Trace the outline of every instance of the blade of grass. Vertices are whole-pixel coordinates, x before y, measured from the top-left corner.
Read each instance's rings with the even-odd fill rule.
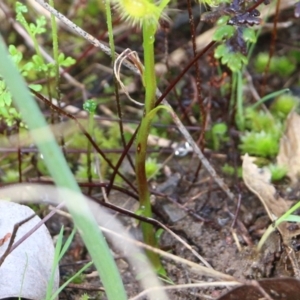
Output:
[[[59,289],[59,290],[54,293],[51,298],[48,299],[52,300],[55,300],[56,298],[63,289],[77,277],[81,274],[89,267],[94,263],[92,262],[87,263],[84,267],[83,267],[75,274],[64,283]]]
[[[288,88],[283,89],[278,91],[276,91],[265,96],[258,101],[254,104],[251,106],[249,107],[252,109],[258,108],[257,107],[265,102],[270,99],[275,98],[282,94],[287,93],[290,91]]]
[[[62,226],[60,230],[56,244],[53,262],[51,273],[51,276],[47,286],[47,290],[46,299],[49,299],[53,291],[53,286],[55,274],[59,263],[61,250],[62,246],[63,236],[64,231],[64,227]],[[73,231],[75,232],[74,229]]]
[[[17,105],[24,120],[31,132],[32,136],[36,143],[45,160],[46,165],[56,184],[60,187],[64,187],[73,191],[81,195],[81,191],[74,178],[62,154],[61,150],[57,144],[52,133],[36,103],[30,94],[22,77],[13,63],[8,54],[4,41],[0,34],[0,67],[1,73],[9,89],[13,96],[15,104]],[[78,196],[76,199],[77,203],[73,203],[75,199],[65,198],[66,205],[73,217],[75,225],[78,228],[99,273],[106,291],[108,299],[127,299],[120,275],[104,237],[98,228],[97,223],[84,199]],[[80,207],[80,212],[75,206]],[[48,137],[46,141],[44,137]]]

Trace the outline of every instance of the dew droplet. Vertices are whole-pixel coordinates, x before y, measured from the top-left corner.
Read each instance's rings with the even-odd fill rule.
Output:
[[[154,39],[155,40],[153,35],[152,34],[149,38],[149,43],[154,43]]]

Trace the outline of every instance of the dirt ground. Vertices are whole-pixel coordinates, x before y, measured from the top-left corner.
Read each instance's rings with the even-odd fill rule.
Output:
[[[169,184],[158,184],[155,190],[162,192],[159,187],[167,188],[165,197],[156,197],[154,209],[157,213],[156,218],[168,227],[190,245],[212,268],[225,274],[231,275],[238,280],[245,280],[269,278],[294,277],[294,272],[286,252],[281,243],[281,238],[278,232],[273,233],[267,241],[261,252],[257,253],[254,247],[270,222],[266,213],[258,198],[247,190],[246,186],[238,179],[238,183],[241,197],[241,203],[238,210],[238,203],[229,201],[226,196],[207,175],[207,171],[200,171],[200,180],[192,185],[187,179],[186,175],[190,169],[191,158],[176,159],[175,171],[180,163],[181,174],[175,172],[168,180]],[[185,265],[162,258],[163,264],[166,269],[168,278],[176,285],[189,283],[206,282],[211,282],[212,278],[201,274]],[[167,292],[171,299],[216,299],[230,289],[225,287],[215,288],[186,288]],[[164,250],[183,258],[203,265],[193,253],[167,232],[164,232],[160,240],[160,247]],[[63,292],[60,299],[77,299],[86,289],[93,299],[98,299],[99,293],[90,291],[99,286],[99,282],[97,278],[87,278],[78,285],[74,284]],[[129,265],[121,252],[116,252],[117,261],[122,273],[122,277],[129,296],[133,296],[141,291]],[[75,270],[72,262],[89,259],[78,236],[77,245],[72,245],[72,249],[64,259],[71,262],[69,266],[63,262],[61,266],[62,275]],[[120,218],[137,240],[141,239],[141,234],[134,221],[124,216]],[[112,203],[121,206],[125,199],[118,193],[113,193],[110,199]],[[131,198],[127,198],[125,208],[131,210],[137,206],[137,201]],[[290,191],[290,198],[297,196],[299,191]],[[235,187],[233,179],[229,178],[228,183]],[[214,159],[215,164],[220,166],[221,160]],[[296,254],[297,254],[297,238],[294,242]],[[93,270],[88,270],[86,274],[91,274]],[[62,218],[61,222],[66,222]]]

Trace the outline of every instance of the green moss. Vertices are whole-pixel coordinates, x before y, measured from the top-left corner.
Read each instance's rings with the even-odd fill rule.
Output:
[[[221,145],[227,141],[228,141],[229,137],[228,136],[228,129],[226,124],[224,123],[218,123],[213,125],[210,131],[206,132],[206,139],[210,147],[214,150],[220,150]]]
[[[279,181],[285,177],[287,173],[287,168],[280,166],[279,166],[275,164],[270,164],[268,167],[271,173],[271,178],[273,182],[275,181]]]
[[[231,176],[235,175],[236,172],[238,174],[236,175],[240,178],[242,178],[242,168],[240,167],[237,168],[237,170],[232,166],[230,166],[230,165],[226,163],[222,168],[222,172],[227,175]]]
[[[247,153],[250,155],[265,157],[273,157],[278,153],[279,145],[279,136],[276,137],[274,134],[268,133],[264,131],[260,131],[262,132],[246,132],[241,138],[241,143],[239,147],[242,151],[243,153]]]
[[[284,77],[290,76],[295,70],[296,69],[296,65],[294,60],[292,56],[288,55],[286,56],[273,56],[270,62],[269,69],[270,74],[275,74]],[[268,63],[269,58],[269,54],[267,53],[262,53],[258,54],[255,60],[254,65],[256,72],[260,73],[264,72],[265,69]]]
[[[299,105],[299,103],[300,99],[290,94],[285,94],[287,95],[282,95],[277,98],[272,104],[270,108],[272,113],[280,118],[286,118],[286,117],[290,112],[293,109]]]
[[[150,178],[154,178],[159,175],[159,171],[161,167],[161,164],[158,163],[156,158],[154,158],[148,157],[145,164],[147,178],[150,179]]]
[[[273,132],[278,132],[278,130],[281,130],[281,126],[280,122],[276,121],[272,115],[261,110],[251,109],[253,108],[247,108],[245,114],[245,120],[246,128],[251,131],[260,132],[260,131]]]

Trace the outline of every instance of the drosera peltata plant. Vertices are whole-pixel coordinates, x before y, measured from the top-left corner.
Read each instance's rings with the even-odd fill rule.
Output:
[[[164,11],[170,0],[163,0],[158,4],[150,0],[137,0],[133,1],[123,0],[113,0],[112,3],[119,12],[122,18],[129,22],[133,26],[140,26],[142,30],[143,36],[144,62],[144,67],[140,67],[142,79],[145,89],[144,111],[136,139],[136,154],[135,165],[136,177],[138,188],[140,207],[140,213],[145,217],[152,217],[152,212],[150,200],[150,193],[146,171],[146,160],[147,142],[152,121],[158,110],[166,107],[162,106],[155,106],[156,98],[156,91],[157,87],[156,82],[154,48],[155,34],[158,27],[160,18],[167,19]],[[143,222],[141,224],[144,240],[149,245],[157,248],[157,242],[153,225]],[[147,254],[156,271],[162,275],[166,274],[161,264],[159,256],[154,252],[147,250]]]

